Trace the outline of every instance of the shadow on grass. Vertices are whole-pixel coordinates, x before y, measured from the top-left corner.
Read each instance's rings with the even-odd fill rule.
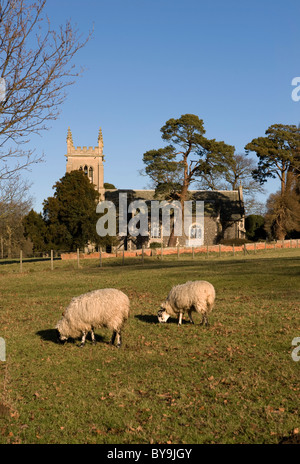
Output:
[[[138,319],[142,322],[148,323],[151,324],[160,324],[158,320],[157,315],[135,315],[134,317]],[[162,325],[167,324],[178,324],[178,319],[176,318],[172,318],[170,317],[165,323],[161,323]],[[189,321],[187,321],[183,319],[182,322],[182,324],[190,324]]]
[[[57,336],[57,330],[55,329],[48,329],[44,330],[41,330],[35,333],[43,340],[57,344],[61,344],[60,343]],[[100,335],[96,334],[95,335],[96,342],[105,343],[107,343],[104,337]],[[68,343],[74,343],[72,344],[78,343],[78,339],[69,338],[67,342]],[[90,333],[87,337],[87,342],[91,340],[90,335]]]

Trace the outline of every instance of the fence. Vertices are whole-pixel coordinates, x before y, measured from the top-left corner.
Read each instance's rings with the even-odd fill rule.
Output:
[[[118,250],[113,253],[102,252],[101,248],[98,252],[88,253],[80,253],[78,249],[76,253],[61,253],[61,260],[72,260],[77,259],[78,265],[81,259],[98,259],[101,267],[104,259],[122,258],[122,263],[124,264],[126,258],[133,257],[140,257],[144,262],[144,257],[149,256],[147,257],[155,256],[161,259],[165,256],[170,255],[175,255],[179,258],[181,254],[191,254],[193,259],[196,254],[200,254],[209,256],[210,253],[217,253],[221,256],[224,253],[231,253],[234,257],[235,253],[241,252],[245,255],[251,251],[255,253],[260,250],[291,248],[299,248],[299,243],[298,239],[293,240],[286,240],[274,242],[257,242],[244,244],[239,246],[217,245],[211,245],[196,247],[185,247],[181,246],[173,247],[163,247],[152,249],[148,248],[144,248],[132,251]]]
[[[178,260],[182,254],[189,254],[193,260],[196,255],[211,256],[212,254],[222,256],[222,252],[234,256],[239,253],[245,255],[251,252],[255,254],[257,251],[283,249],[293,248],[295,249],[299,248],[299,239],[293,239],[291,240],[285,240],[281,241],[249,243],[237,246],[219,245],[211,245],[196,247],[185,247],[181,246],[173,247],[163,247],[152,249],[148,248],[144,248],[132,251],[118,250],[114,252],[110,253],[105,252],[100,249],[98,252],[84,253],[77,249],[77,252],[65,252],[52,250],[48,253],[36,253],[31,256],[23,257],[23,252],[21,249],[18,256],[13,256],[9,258],[0,259],[0,265],[18,263],[20,267],[20,272],[23,272],[23,262],[46,261],[50,261],[50,270],[54,270],[54,260],[60,260],[65,261],[72,260],[76,260],[78,269],[80,266],[80,260],[97,259],[101,268],[105,259],[120,258],[124,266],[126,258],[131,258],[138,257],[143,263],[145,257],[156,257],[163,260],[165,256],[177,255]]]

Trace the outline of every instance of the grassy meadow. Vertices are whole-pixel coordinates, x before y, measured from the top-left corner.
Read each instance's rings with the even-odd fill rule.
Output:
[[[17,263],[0,265],[0,336],[6,341],[6,362],[0,362],[0,444],[18,443],[25,444],[47,443],[54,444],[88,443],[125,444],[271,443],[298,440],[300,432],[300,362],[292,361],[292,339],[300,336],[299,280],[300,249],[263,252],[246,256],[204,257],[167,257],[162,261],[155,258],[145,258],[144,264],[137,260],[126,260],[124,267],[118,259],[106,260],[101,268],[96,260],[85,260],[78,270],[76,262],[55,261],[53,272],[49,262],[24,262],[22,274]],[[106,329],[96,330],[97,343],[94,347],[89,339],[82,350],[77,339],[62,345],[57,344],[54,326],[72,297],[91,290],[105,287],[115,287],[125,292],[131,300],[131,315],[123,334],[123,346],[119,350],[109,345],[111,334]],[[156,316],[159,305],[173,285],[196,279],[208,280],[215,286],[217,295],[215,307],[210,317],[210,327],[199,326],[200,317],[194,316],[195,326],[185,322],[180,328],[173,318],[166,324],[158,324]]]

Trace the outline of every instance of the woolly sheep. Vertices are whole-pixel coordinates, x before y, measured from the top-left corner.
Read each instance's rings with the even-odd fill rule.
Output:
[[[184,284],[174,286],[169,293],[165,301],[161,305],[161,309],[157,312],[159,322],[166,322],[170,316],[177,316],[179,321],[177,325],[182,325],[182,317],[184,312],[187,311],[191,323],[194,323],[191,314],[194,311],[202,315],[202,320],[200,324],[208,325],[208,313],[212,310],[215,299],[215,290],[212,284],[206,281],[189,281]]]
[[[130,306],[129,299],[124,293],[119,290],[110,288],[91,291],[91,292],[81,295],[72,299],[70,303],[63,313],[62,318],[56,325],[59,341],[65,342],[69,337],[76,338],[82,335],[81,343],[80,347],[84,347],[87,334],[91,332],[92,341],[95,345],[95,340],[94,329],[104,327],[113,330],[113,334],[111,340],[112,345],[117,338],[117,347],[121,347],[121,331],[129,316]]]

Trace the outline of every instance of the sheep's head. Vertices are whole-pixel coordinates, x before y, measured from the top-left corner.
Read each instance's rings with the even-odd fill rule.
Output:
[[[164,306],[164,304],[162,304],[160,309],[157,314],[158,318],[158,321],[161,323],[166,323],[170,316],[167,312]]]
[[[68,337],[66,333],[64,333],[64,325],[62,320],[58,322],[55,328],[56,329],[57,337],[57,341],[60,343],[64,343],[67,341]]]
[[[60,330],[56,329],[57,335],[57,341],[60,343],[65,343],[67,341],[67,337],[62,335],[59,331]]]

